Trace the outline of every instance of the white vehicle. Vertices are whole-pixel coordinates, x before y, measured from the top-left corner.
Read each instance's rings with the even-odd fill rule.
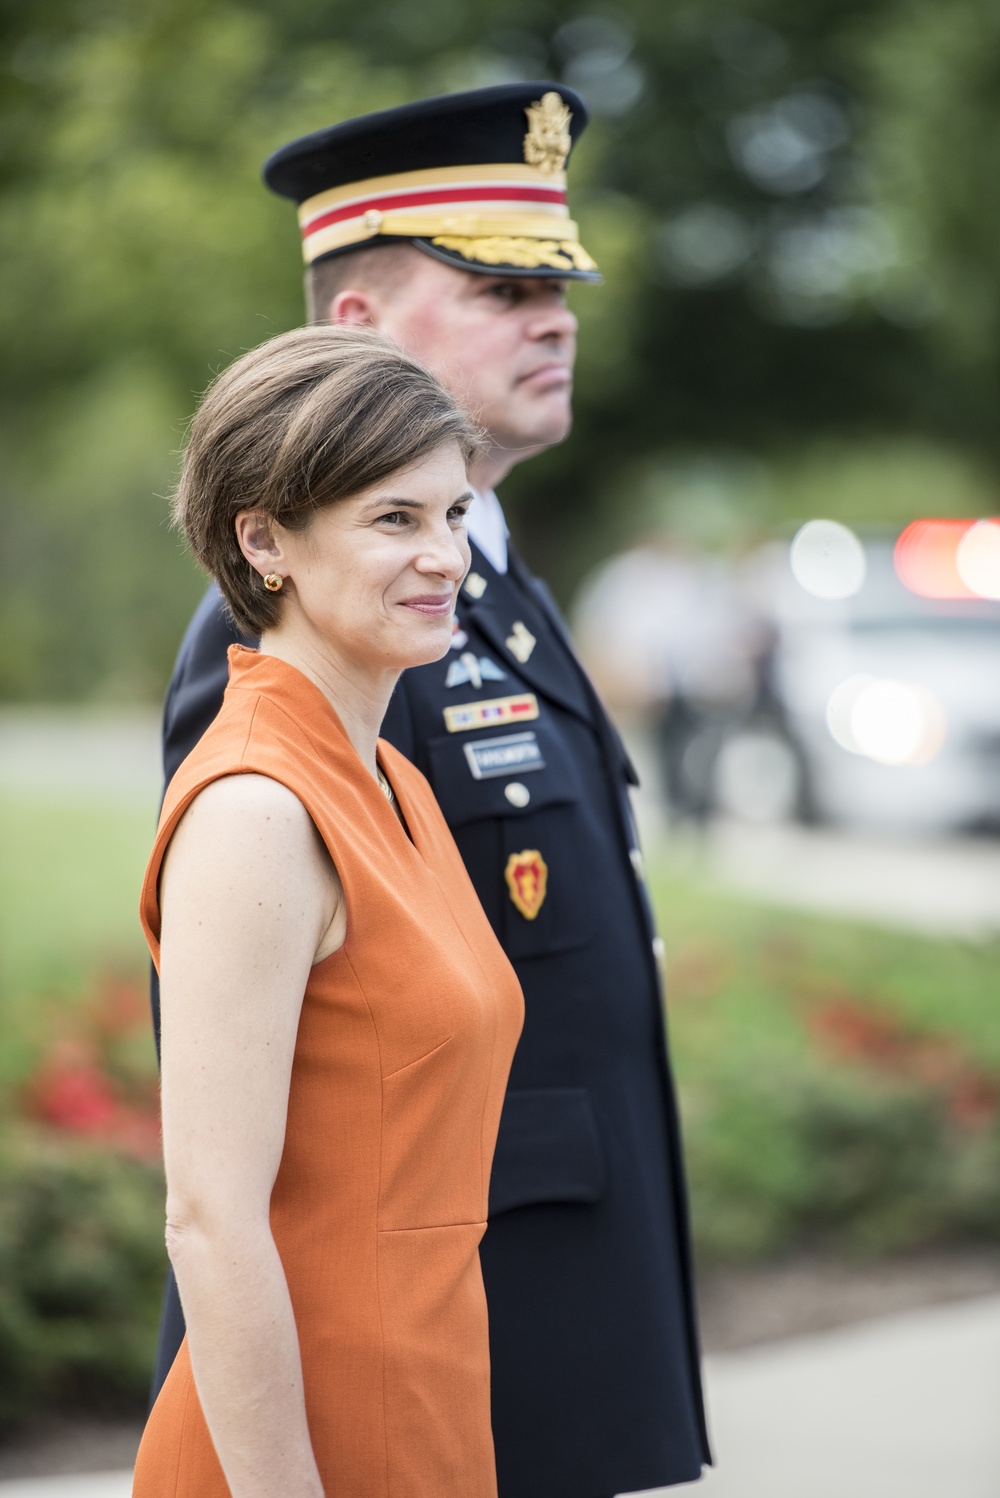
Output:
[[[894,540],[882,538],[859,541],[843,528],[816,521],[850,538],[856,551],[839,562],[855,567],[845,586],[822,589],[822,568],[810,575],[809,558],[797,567],[794,548],[775,544],[755,553],[746,570],[748,590],[776,628],[770,680],[789,741],[800,753],[798,808],[820,819],[870,827],[927,832],[1000,827],[1000,602],[980,598],[924,598],[902,584],[894,563]],[[725,750],[720,760],[721,800],[725,802]],[[727,749],[732,758],[741,735],[738,728]],[[850,586],[850,596],[829,596]]]

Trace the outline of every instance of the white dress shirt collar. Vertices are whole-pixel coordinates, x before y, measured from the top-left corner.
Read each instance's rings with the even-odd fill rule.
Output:
[[[474,499],[467,513],[466,523],[469,537],[478,547],[497,572],[504,574],[508,571],[507,543],[508,530],[499,500],[494,491],[481,492],[473,490]]]

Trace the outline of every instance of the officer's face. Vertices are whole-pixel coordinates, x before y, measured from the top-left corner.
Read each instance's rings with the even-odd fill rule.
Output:
[[[439,659],[449,650],[457,591],[470,563],[464,513],[471,501],[464,462],[456,444],[449,443],[355,496],[323,508],[303,532],[274,527],[267,567],[286,577],[282,616],[276,632],[354,676],[377,676]]]
[[[377,323],[410,354],[426,364],[487,429],[496,447],[510,452],[512,462],[563,440],[571,428],[571,395],[577,321],[565,304],[566,283],[561,280],[493,277],[451,268],[414,248],[405,280],[378,307]]]

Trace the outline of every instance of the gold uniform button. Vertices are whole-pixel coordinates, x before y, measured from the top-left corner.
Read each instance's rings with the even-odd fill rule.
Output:
[[[504,789],[505,798],[516,808],[524,808],[531,800],[530,792],[524,784],[517,782],[511,782]]]

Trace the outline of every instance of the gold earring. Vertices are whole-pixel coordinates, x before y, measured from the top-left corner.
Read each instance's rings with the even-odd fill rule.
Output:
[[[263,581],[265,586],[269,591],[274,592],[280,591],[283,585],[283,578],[279,575],[271,573],[264,576]]]

